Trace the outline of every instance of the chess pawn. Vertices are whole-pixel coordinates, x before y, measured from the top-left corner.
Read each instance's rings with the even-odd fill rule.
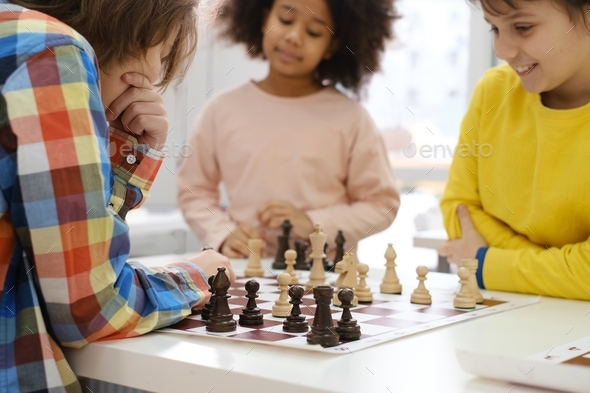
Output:
[[[304,294],[304,287],[297,285],[292,285],[289,290],[289,295],[291,298],[290,302],[292,305],[292,309],[288,316],[287,314],[286,320],[283,323],[283,331],[291,333],[303,333],[308,332],[309,328],[308,323],[305,316],[301,315],[300,304],[302,304],[302,298]]]
[[[397,276],[395,268],[396,266],[395,260],[397,256],[396,252],[393,248],[390,242],[384,255],[386,259],[386,271],[382,282],[380,286],[380,293],[397,294],[402,294],[402,287]]]
[[[201,313],[201,318],[204,320],[208,320],[210,316],[214,306],[215,302],[215,291],[213,287],[213,281],[215,277],[215,275],[211,275],[208,279],[209,288],[208,290],[211,294],[209,301],[206,303]]]
[[[350,310],[352,306],[351,302],[355,296],[353,291],[346,288],[339,291],[338,296],[343,310],[341,318],[337,323],[336,331],[339,335],[341,340],[349,341],[358,340],[361,336],[360,326],[358,326],[356,319],[353,319]]]
[[[334,326],[332,318],[332,314],[330,306],[334,291],[332,287],[328,286],[318,286],[313,288],[313,292],[316,304],[316,309],[311,330],[307,335],[307,342],[310,344],[319,344],[323,347],[335,346],[339,344],[339,334],[334,330]]]
[[[469,279],[470,273],[467,267],[464,267],[459,268],[457,273],[460,279],[459,282],[461,285],[460,289],[458,293],[455,297],[453,302],[455,308],[466,309],[473,309],[477,306],[474,298],[469,288]]]
[[[411,296],[411,303],[426,305],[432,305],[432,300],[431,296],[429,292],[426,288],[424,282],[427,279],[426,276],[429,270],[426,266],[419,266],[416,268],[416,272],[418,275],[417,279],[420,281],[417,287],[414,291]]]
[[[468,259],[462,259],[462,266],[467,268],[470,272],[469,281],[468,287],[477,304],[482,304],[484,299],[478,287],[476,275],[478,268],[479,263],[477,259],[470,258]]]
[[[297,255],[296,251],[292,250],[287,250],[284,254],[285,261],[286,267],[285,273],[287,273],[291,276],[291,280],[290,285],[295,285],[299,283],[297,274],[294,268],[295,262]]]
[[[237,324],[229,307],[228,300],[230,296],[228,293],[231,283],[225,271],[226,271],[225,267],[219,267],[216,275],[213,281],[213,287],[215,291],[215,303],[210,316],[206,323],[206,330],[212,332],[228,332],[235,331]]]
[[[281,273],[277,279],[279,286],[280,293],[279,297],[275,302],[275,303],[272,307],[272,316],[276,317],[280,317],[285,318],[291,311],[292,306],[288,300],[288,295],[289,285],[291,281],[291,276],[287,273]]]
[[[257,307],[255,299],[258,297],[257,293],[261,285],[255,280],[250,280],[245,284],[245,288],[247,292],[246,296],[248,300],[246,307],[242,309],[242,312],[239,316],[239,324],[242,326],[248,326],[259,325],[263,324],[263,316],[261,313],[259,308]]]
[[[305,286],[306,290],[309,291],[314,287],[327,285],[326,281],[326,277],[323,265],[323,260],[326,256],[323,251],[325,242],[327,237],[325,233],[322,232],[319,224],[316,224],[314,232],[309,236],[312,247],[312,251],[310,255],[313,261],[308,281]]]
[[[261,257],[262,239],[248,239],[248,248],[250,252],[248,259],[248,264],[244,272],[245,277],[264,277],[264,271],[261,264]]]
[[[359,283],[356,288],[355,293],[358,298],[358,302],[362,304],[365,303],[372,303],[373,299],[373,295],[369,287],[366,282],[366,278],[368,277],[369,266],[363,263],[359,263],[357,266],[358,275],[359,279]]]

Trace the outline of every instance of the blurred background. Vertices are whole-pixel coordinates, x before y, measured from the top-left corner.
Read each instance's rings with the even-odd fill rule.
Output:
[[[438,206],[458,137],[460,123],[475,84],[485,71],[497,62],[493,54],[491,34],[479,11],[465,0],[400,0],[397,7],[403,18],[397,21],[395,27],[397,39],[390,43],[383,58],[382,70],[374,76],[362,103],[372,115],[383,136],[402,197],[402,206],[394,223],[389,229],[361,241],[357,252],[359,260],[372,266],[383,265],[387,243],[392,243],[398,254],[397,264],[406,266],[425,265],[434,270],[440,267],[435,247],[445,235]],[[266,74],[266,64],[248,59],[243,46],[232,46],[217,38],[216,28],[210,20],[201,20],[198,56],[185,82],[166,91],[166,103],[170,117],[169,153],[151,191],[151,196],[142,208],[128,215],[133,257],[199,251],[201,245],[188,228],[177,208],[175,176],[178,156],[183,153],[183,145],[202,106],[213,94],[252,79],[262,79]]]

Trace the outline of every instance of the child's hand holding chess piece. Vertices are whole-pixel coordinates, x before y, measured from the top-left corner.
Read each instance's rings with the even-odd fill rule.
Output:
[[[274,229],[280,227],[284,220],[288,219],[293,226],[293,232],[297,238],[306,238],[314,229],[312,222],[308,215],[303,211],[294,206],[291,202],[279,200],[272,200],[267,202],[258,209],[258,218],[261,226],[270,229]]]
[[[220,252],[227,257],[232,258],[247,258],[251,252],[248,248],[248,239],[262,239],[263,243],[262,248],[263,251],[265,247],[265,240],[259,231],[243,223],[239,223],[226,239],[220,248]]]

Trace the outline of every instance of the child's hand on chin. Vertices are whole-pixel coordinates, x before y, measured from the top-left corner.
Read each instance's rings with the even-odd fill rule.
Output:
[[[154,90],[152,85],[146,76],[138,73],[127,73],[122,75],[121,79],[131,86],[113,102],[106,113],[109,124],[113,127],[132,134],[136,136],[140,144],[146,144],[155,149],[160,150],[164,147],[168,130],[168,119],[163,98],[158,92]]]
[[[258,217],[262,227],[272,229],[280,227],[284,220],[289,219],[293,227],[293,233],[298,237],[306,239],[314,230],[314,227],[308,215],[303,211],[297,208],[291,203],[287,201],[276,200],[272,200],[265,203],[258,211]]]

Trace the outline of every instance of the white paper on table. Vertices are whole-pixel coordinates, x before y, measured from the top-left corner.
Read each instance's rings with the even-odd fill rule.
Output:
[[[571,364],[557,363],[554,356],[547,360],[542,357],[548,352],[560,353],[562,346],[551,349],[542,354],[538,354],[525,359],[479,353],[463,350],[456,350],[459,362],[465,371],[484,377],[539,387],[579,393],[590,393],[590,367]],[[582,342],[580,339],[580,347]]]

